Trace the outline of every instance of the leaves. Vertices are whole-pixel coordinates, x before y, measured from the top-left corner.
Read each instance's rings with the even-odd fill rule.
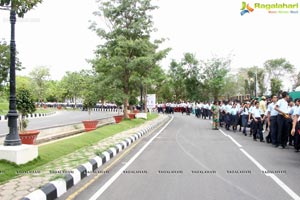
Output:
[[[4,82],[6,82],[8,81],[10,65],[10,46],[4,41],[0,41],[0,85]],[[21,70],[21,63],[17,57],[16,58],[16,70]],[[0,92],[2,88],[0,86],[0,90]]]
[[[21,114],[20,117],[21,118],[19,122],[20,122],[20,126],[19,127],[22,132],[27,126],[28,124],[28,121],[26,121],[25,116],[32,113],[36,111],[35,103],[33,97],[33,96],[30,90],[24,87],[22,87],[17,89],[16,98],[16,104],[18,112]]]
[[[106,98],[117,103],[124,102],[125,114],[127,107],[128,99],[133,99],[138,92],[140,84],[148,85],[152,85],[161,72],[157,63],[167,55],[169,49],[158,50],[159,46],[163,41],[163,39],[152,42],[150,39],[150,33],[154,31],[152,18],[150,12],[157,7],[152,6],[150,0],[126,0],[122,1],[118,0],[99,1],[99,12],[94,13],[98,16],[104,17],[107,25],[107,29],[100,27],[98,28],[96,23],[93,23],[90,28],[95,31],[100,38],[105,40],[104,44],[98,46],[95,52],[95,58],[89,61],[102,79],[99,84],[103,85],[111,91],[110,94],[106,94]],[[157,75],[156,78],[153,74]]]
[[[30,10],[34,8],[37,4],[42,2],[42,0],[0,0],[0,6],[2,7],[6,7],[10,6],[15,10],[18,17],[24,17],[24,14],[28,12]]]

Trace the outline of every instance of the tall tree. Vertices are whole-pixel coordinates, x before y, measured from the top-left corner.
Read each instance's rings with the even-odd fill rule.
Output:
[[[187,98],[192,101],[198,101],[201,95],[199,90],[200,86],[200,71],[199,62],[196,58],[194,54],[190,53],[186,53],[185,52],[184,57],[181,62],[183,67],[185,68],[185,83],[187,95]]]
[[[10,65],[10,48],[8,44],[4,41],[0,41],[0,92],[3,87],[2,88],[2,83],[7,81],[8,80],[8,76]],[[16,58],[16,70],[22,70],[21,63],[17,57]]]
[[[100,38],[105,40],[104,45],[99,45],[97,50],[95,52],[96,58],[91,61],[97,72],[105,74],[105,78],[112,80],[110,84],[122,90],[124,101],[124,116],[128,118],[127,108],[129,98],[132,92],[132,86],[136,81],[136,77],[140,77],[141,81],[147,76],[147,73],[157,66],[156,63],[165,57],[169,49],[166,49],[158,51],[159,46],[164,40],[160,40],[150,41],[150,33],[154,32],[152,17],[149,13],[158,7],[151,5],[151,0],[106,0],[102,1],[99,1],[99,12],[94,12],[98,16],[103,16],[108,23],[108,29],[98,28],[95,22],[91,27],[97,33]]]
[[[186,100],[186,95],[185,76],[185,71],[182,65],[182,63],[179,63],[174,60],[172,60],[170,64],[169,70],[168,74],[170,78],[170,82],[173,90],[173,93],[175,96],[176,101],[182,100]]]
[[[276,78],[272,78],[271,81],[271,91],[272,95],[279,95],[280,89],[281,91],[282,84],[281,80],[280,80]]]
[[[225,78],[227,74],[229,71],[230,59],[226,58],[227,59],[223,58],[214,57],[214,58],[202,62],[204,73],[203,71],[204,79],[204,84],[205,82],[207,88],[209,88],[209,92],[212,97],[216,100],[220,97],[223,88],[225,84]],[[205,94],[208,95],[210,95],[209,94]]]
[[[295,69],[293,65],[288,61],[284,58],[278,58],[280,59],[275,59],[267,60],[264,64],[264,66],[266,70],[269,75],[269,80],[273,78],[281,80],[280,79],[283,77],[287,74],[293,73]]]
[[[33,87],[35,95],[36,95],[35,97],[40,101],[44,101],[46,100],[45,97],[47,86],[47,81],[51,80],[50,79],[50,69],[44,66],[39,66],[41,67],[35,67],[29,74],[29,75],[32,80]]]
[[[75,107],[77,107],[77,102],[78,98],[82,97],[82,92],[84,85],[84,78],[83,73],[77,72],[70,72],[68,71],[61,81],[61,87],[65,89],[64,94],[65,94],[64,98],[69,98],[73,104],[74,103],[75,103]]]

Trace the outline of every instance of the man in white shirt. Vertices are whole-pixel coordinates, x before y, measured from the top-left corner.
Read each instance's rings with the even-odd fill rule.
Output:
[[[260,138],[260,142],[265,142],[263,138],[262,127],[262,121],[264,120],[264,116],[261,114],[263,114],[260,108],[259,107],[259,103],[257,100],[255,103],[255,107],[253,108],[251,112],[253,119],[253,139],[255,142],[258,134]]]
[[[299,152],[300,148],[300,99],[296,99],[295,102],[296,106],[293,113],[293,124],[292,126],[291,135],[294,136],[294,147],[296,152]]]
[[[278,139],[277,122],[277,117],[278,113],[275,109],[275,105],[276,105],[278,99],[276,95],[273,95],[272,99],[272,103],[269,104],[267,110],[268,124],[270,129],[271,135],[271,139],[272,143],[274,146],[278,146]]]
[[[281,99],[277,102],[275,106],[275,110],[279,113],[277,117],[278,133],[278,145],[281,145],[283,149],[286,148],[289,133],[288,132],[288,117],[289,119],[288,110],[288,105],[289,95],[287,92],[283,92],[282,95],[282,99]]]

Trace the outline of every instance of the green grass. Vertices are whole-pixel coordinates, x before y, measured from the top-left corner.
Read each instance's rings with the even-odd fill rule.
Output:
[[[0,115],[6,115],[8,112],[9,104],[7,103],[0,103]],[[57,109],[53,108],[46,108],[48,109],[41,108],[37,108],[35,112],[36,113],[51,113],[49,112],[57,111]]]
[[[18,165],[2,160],[0,162],[0,183],[3,183],[7,181],[20,175],[20,174],[15,173],[19,170],[24,172],[33,170],[54,160],[69,154],[79,149],[97,144],[101,140],[107,138],[116,134],[123,131],[133,128],[144,123],[146,121],[143,119],[137,119],[133,120],[123,120],[122,123],[105,126],[93,131],[80,135],[80,136],[67,139],[48,144],[47,145],[39,146],[39,157],[33,161],[23,165]],[[147,121],[155,118],[159,115],[155,114],[152,114],[148,116]]]

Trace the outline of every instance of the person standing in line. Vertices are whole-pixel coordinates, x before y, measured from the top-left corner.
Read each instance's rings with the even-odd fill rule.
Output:
[[[266,98],[267,97],[263,96],[262,95],[261,100],[259,103],[259,110],[260,108],[262,115],[262,117],[263,119],[266,112]],[[262,123],[262,128],[263,130],[264,121]],[[264,130],[263,131],[264,133]]]
[[[263,138],[262,127],[262,122],[264,119],[264,115],[262,118],[262,113],[260,108],[259,107],[259,102],[255,102],[255,108],[252,109],[253,123],[254,123],[253,126],[254,126],[253,133],[253,140],[256,141],[257,139],[257,134],[260,138],[260,142],[265,142]]]
[[[281,146],[283,149],[286,148],[289,133],[288,132],[288,117],[289,119],[288,110],[288,104],[289,96],[287,92],[282,92],[281,97],[282,95],[282,99],[281,99],[277,102],[275,106],[275,110],[279,113],[277,117],[278,133],[278,145],[282,145]]]
[[[288,111],[289,116],[288,123],[288,145],[290,146],[294,146],[294,136],[292,135],[291,134],[292,125],[293,121],[293,117],[292,117],[294,112],[295,106],[293,101],[291,101],[289,102]]]
[[[246,129],[248,125],[249,111],[249,104],[251,103],[247,102],[245,102],[240,111],[241,115],[243,129],[242,133],[246,136],[247,136]]]
[[[253,117],[252,112],[252,111],[255,107],[255,102],[257,101],[253,100],[252,99],[251,104],[249,108],[248,123],[250,123],[250,132],[249,136],[251,137],[253,133],[254,125]]]
[[[295,102],[296,106],[294,110],[293,117],[293,122],[292,126],[291,135],[294,136],[294,144],[295,152],[299,152],[300,148],[300,99],[296,99]]]
[[[218,101],[217,102],[216,99],[211,107],[212,116],[213,124],[213,130],[218,130],[219,118],[220,118],[219,114],[220,116],[220,109]]]
[[[225,107],[225,114],[226,112],[225,117],[225,126],[226,130],[229,130],[231,124],[230,111],[232,107],[230,104],[232,103],[229,101],[226,103],[228,104],[224,103],[226,104]]]
[[[220,101],[219,104],[220,112],[219,116],[220,114],[219,123],[220,127],[224,127],[223,126],[225,119],[225,106],[223,101]]]
[[[268,122],[271,134],[271,140],[273,146],[278,147],[278,136],[277,123],[277,119],[278,113],[275,109],[275,106],[277,102],[278,97],[275,95],[273,95],[272,98],[272,104],[271,102],[268,106]]]
[[[181,108],[182,116],[185,111],[186,113],[186,110],[187,104],[184,102],[181,103]]]
[[[238,108],[236,107],[237,105],[238,104],[234,103],[230,111],[231,123],[233,131],[236,132],[237,128],[238,118]]]

